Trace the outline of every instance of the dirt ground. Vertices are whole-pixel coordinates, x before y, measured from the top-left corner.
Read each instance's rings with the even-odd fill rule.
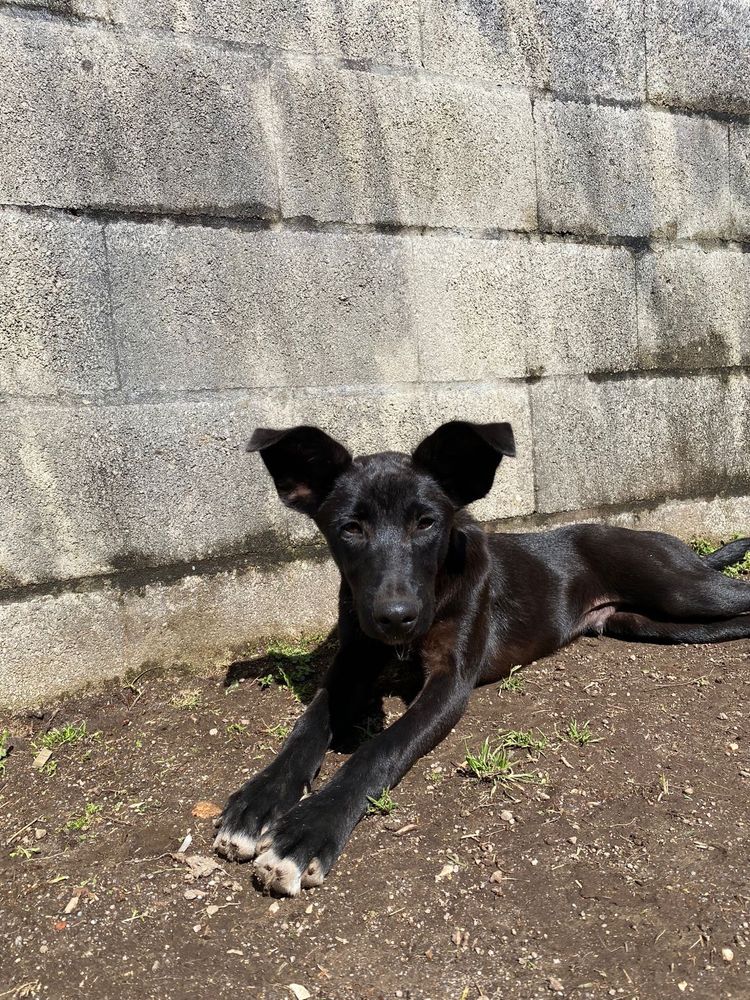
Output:
[[[184,857],[212,858],[212,812],[238,784],[268,761],[302,707],[291,688],[322,658],[281,650],[246,667],[201,677],[148,672],[134,681],[44,707],[44,712],[0,720],[5,736],[0,781],[0,997],[189,998],[213,997],[452,1000],[549,998],[750,998],[749,640],[708,647],[659,647],[585,639],[512,678],[511,683],[477,690],[465,718],[446,741],[417,765],[393,793],[396,811],[364,819],[324,886],[293,899],[272,900],[255,889],[250,866],[222,862],[202,875]],[[535,781],[481,781],[462,770],[466,755],[510,730],[532,732],[544,749],[511,749],[511,770]],[[390,718],[404,708],[393,696],[385,704]],[[583,745],[570,736],[573,719],[583,731]],[[343,759],[329,754],[324,777]],[[193,841],[181,857],[177,852],[189,831]]]

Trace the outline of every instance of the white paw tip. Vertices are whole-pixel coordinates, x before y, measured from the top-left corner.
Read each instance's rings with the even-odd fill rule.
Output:
[[[238,831],[233,832],[227,831],[221,831],[215,839],[213,847],[217,852],[230,860],[247,860],[253,858],[257,852],[258,844],[256,839]]]
[[[264,886],[271,891],[294,897],[299,894],[301,886],[301,872],[299,866],[289,858],[280,858],[272,848],[260,853],[255,862],[255,869]]]
[[[312,888],[322,885],[325,877],[318,859],[314,859],[308,866],[301,878],[301,884],[303,888]]]

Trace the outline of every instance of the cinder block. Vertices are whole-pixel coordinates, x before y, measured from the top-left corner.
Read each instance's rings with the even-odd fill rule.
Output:
[[[488,0],[478,3],[467,0],[428,0],[425,12],[425,64],[428,69],[464,76],[474,76],[515,86],[530,86],[581,97],[594,96],[624,100],[644,97],[645,69],[643,12],[641,0],[604,0],[595,4],[581,4],[579,0]]]
[[[578,378],[548,378],[532,387],[534,444],[538,510],[544,513],[641,500],[717,495],[722,492],[747,492],[750,484],[750,392],[750,380],[745,374],[725,376],[640,377],[627,380],[595,381]]]
[[[71,593],[58,596],[40,596],[21,601],[0,603],[0,706],[14,709],[40,705],[69,690],[123,674],[128,666],[123,610],[118,594],[110,588],[94,593]]]
[[[260,641],[287,636],[327,632],[336,622],[339,575],[331,559],[298,559],[267,567],[246,568],[209,575],[191,575],[171,583],[155,583],[123,592],[123,601],[129,638],[128,658],[134,668],[148,662],[201,669],[221,667],[254,651]]]
[[[0,33],[6,66],[0,80],[0,199],[9,203],[167,210],[247,216],[275,216],[278,202],[275,158],[270,130],[270,96],[267,70],[252,56],[239,50],[229,52],[141,34],[107,33],[98,28],[51,22],[3,19]]]
[[[433,381],[466,380],[591,371],[616,371],[634,367],[638,357],[634,268],[631,254],[624,249],[551,242],[422,239],[415,239],[415,282],[422,376]]]
[[[335,623],[338,574],[331,561],[300,560],[271,567],[187,576],[173,583],[154,583],[124,591],[107,586],[97,591],[40,596],[0,605],[0,707],[17,709],[46,703],[55,696],[153,665],[215,670],[255,651],[264,640],[324,632]]]
[[[280,49],[353,59],[360,59],[394,65],[419,65],[421,50],[418,5],[405,0],[344,0],[332,6],[319,0],[275,0],[270,4],[265,0],[177,0],[167,4],[159,0],[113,0],[110,4],[112,19],[117,22],[200,35]]]
[[[268,477],[253,473],[251,461],[243,449],[255,422],[237,423],[231,402],[215,402],[64,408],[42,407],[4,414],[0,422],[3,475],[0,479],[0,520],[5,528],[0,538],[0,565],[4,570],[6,590],[30,583],[245,553],[261,554],[286,544],[279,504]],[[266,423],[258,406],[254,411],[258,424]]]
[[[750,234],[750,126],[733,123],[730,126],[730,164],[732,207],[733,219],[735,233],[741,238],[746,239]]]
[[[565,102],[538,101],[535,105],[540,228],[548,231],[615,236],[676,238],[728,236],[730,232],[730,205],[726,123],[686,115]]]
[[[126,388],[160,390],[415,381],[418,377],[416,340],[410,298],[411,247],[405,238],[292,232],[242,232],[204,228],[122,224],[107,227],[114,316],[123,380]]]
[[[54,395],[59,392],[87,393],[116,388],[118,383],[110,326],[105,253],[101,227],[93,223],[34,217],[5,210],[0,215],[0,393],[24,395]]]
[[[530,280],[527,249],[520,241],[510,240],[452,239],[425,237],[414,239],[416,317],[419,333],[421,370],[425,381],[482,380],[507,377],[522,377],[526,372],[526,347],[533,334],[529,316]]]
[[[698,368],[714,368],[747,364],[750,360],[750,258],[746,254],[724,250],[709,252],[693,249],[670,249],[646,254],[639,258],[637,266],[641,367]]]
[[[702,0],[646,0],[648,83],[648,96],[651,101],[692,109],[744,114],[750,111],[750,75],[748,71],[748,39],[750,35],[750,7],[745,0],[723,0],[719,3]]]
[[[281,115],[281,185],[284,216],[311,216],[317,220],[455,227],[529,229],[536,226],[536,200],[531,109],[527,95],[498,93],[463,83],[389,76],[303,65],[289,65],[275,70],[274,89]]]
[[[634,261],[630,252],[623,248],[592,246],[556,241],[540,243],[532,242],[527,245],[527,264],[530,281],[530,292],[527,302],[530,330],[526,343],[527,373],[538,375],[625,371],[635,367],[638,351]]]

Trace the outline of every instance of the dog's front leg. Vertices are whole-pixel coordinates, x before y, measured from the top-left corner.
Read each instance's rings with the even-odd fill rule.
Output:
[[[401,718],[385,731],[359,748],[323,789],[299,803],[272,826],[259,845],[261,852],[255,863],[259,876],[271,891],[294,896],[303,888],[320,885],[344,847],[354,827],[367,809],[369,797],[378,797],[384,789],[394,787],[416,760],[428,752],[445,737],[464,712],[474,682],[454,669],[446,669],[429,675],[420,694]]]
[[[299,719],[274,760],[230,797],[217,823],[219,829],[213,847],[227,859],[243,861],[255,857],[260,839],[272,824],[297,803],[315,778],[333,736],[349,727],[366,705],[371,693],[372,683],[383,661],[383,652],[379,644],[363,640],[349,642],[339,651],[320,688],[304,713]]]

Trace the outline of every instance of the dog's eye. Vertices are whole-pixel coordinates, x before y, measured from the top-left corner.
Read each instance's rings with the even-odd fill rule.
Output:
[[[353,537],[361,537],[365,534],[362,525],[355,521],[351,521],[344,524],[341,529],[343,535]]]
[[[435,524],[435,519],[429,516],[422,516],[417,522],[417,529],[421,531],[425,531],[429,529]]]

